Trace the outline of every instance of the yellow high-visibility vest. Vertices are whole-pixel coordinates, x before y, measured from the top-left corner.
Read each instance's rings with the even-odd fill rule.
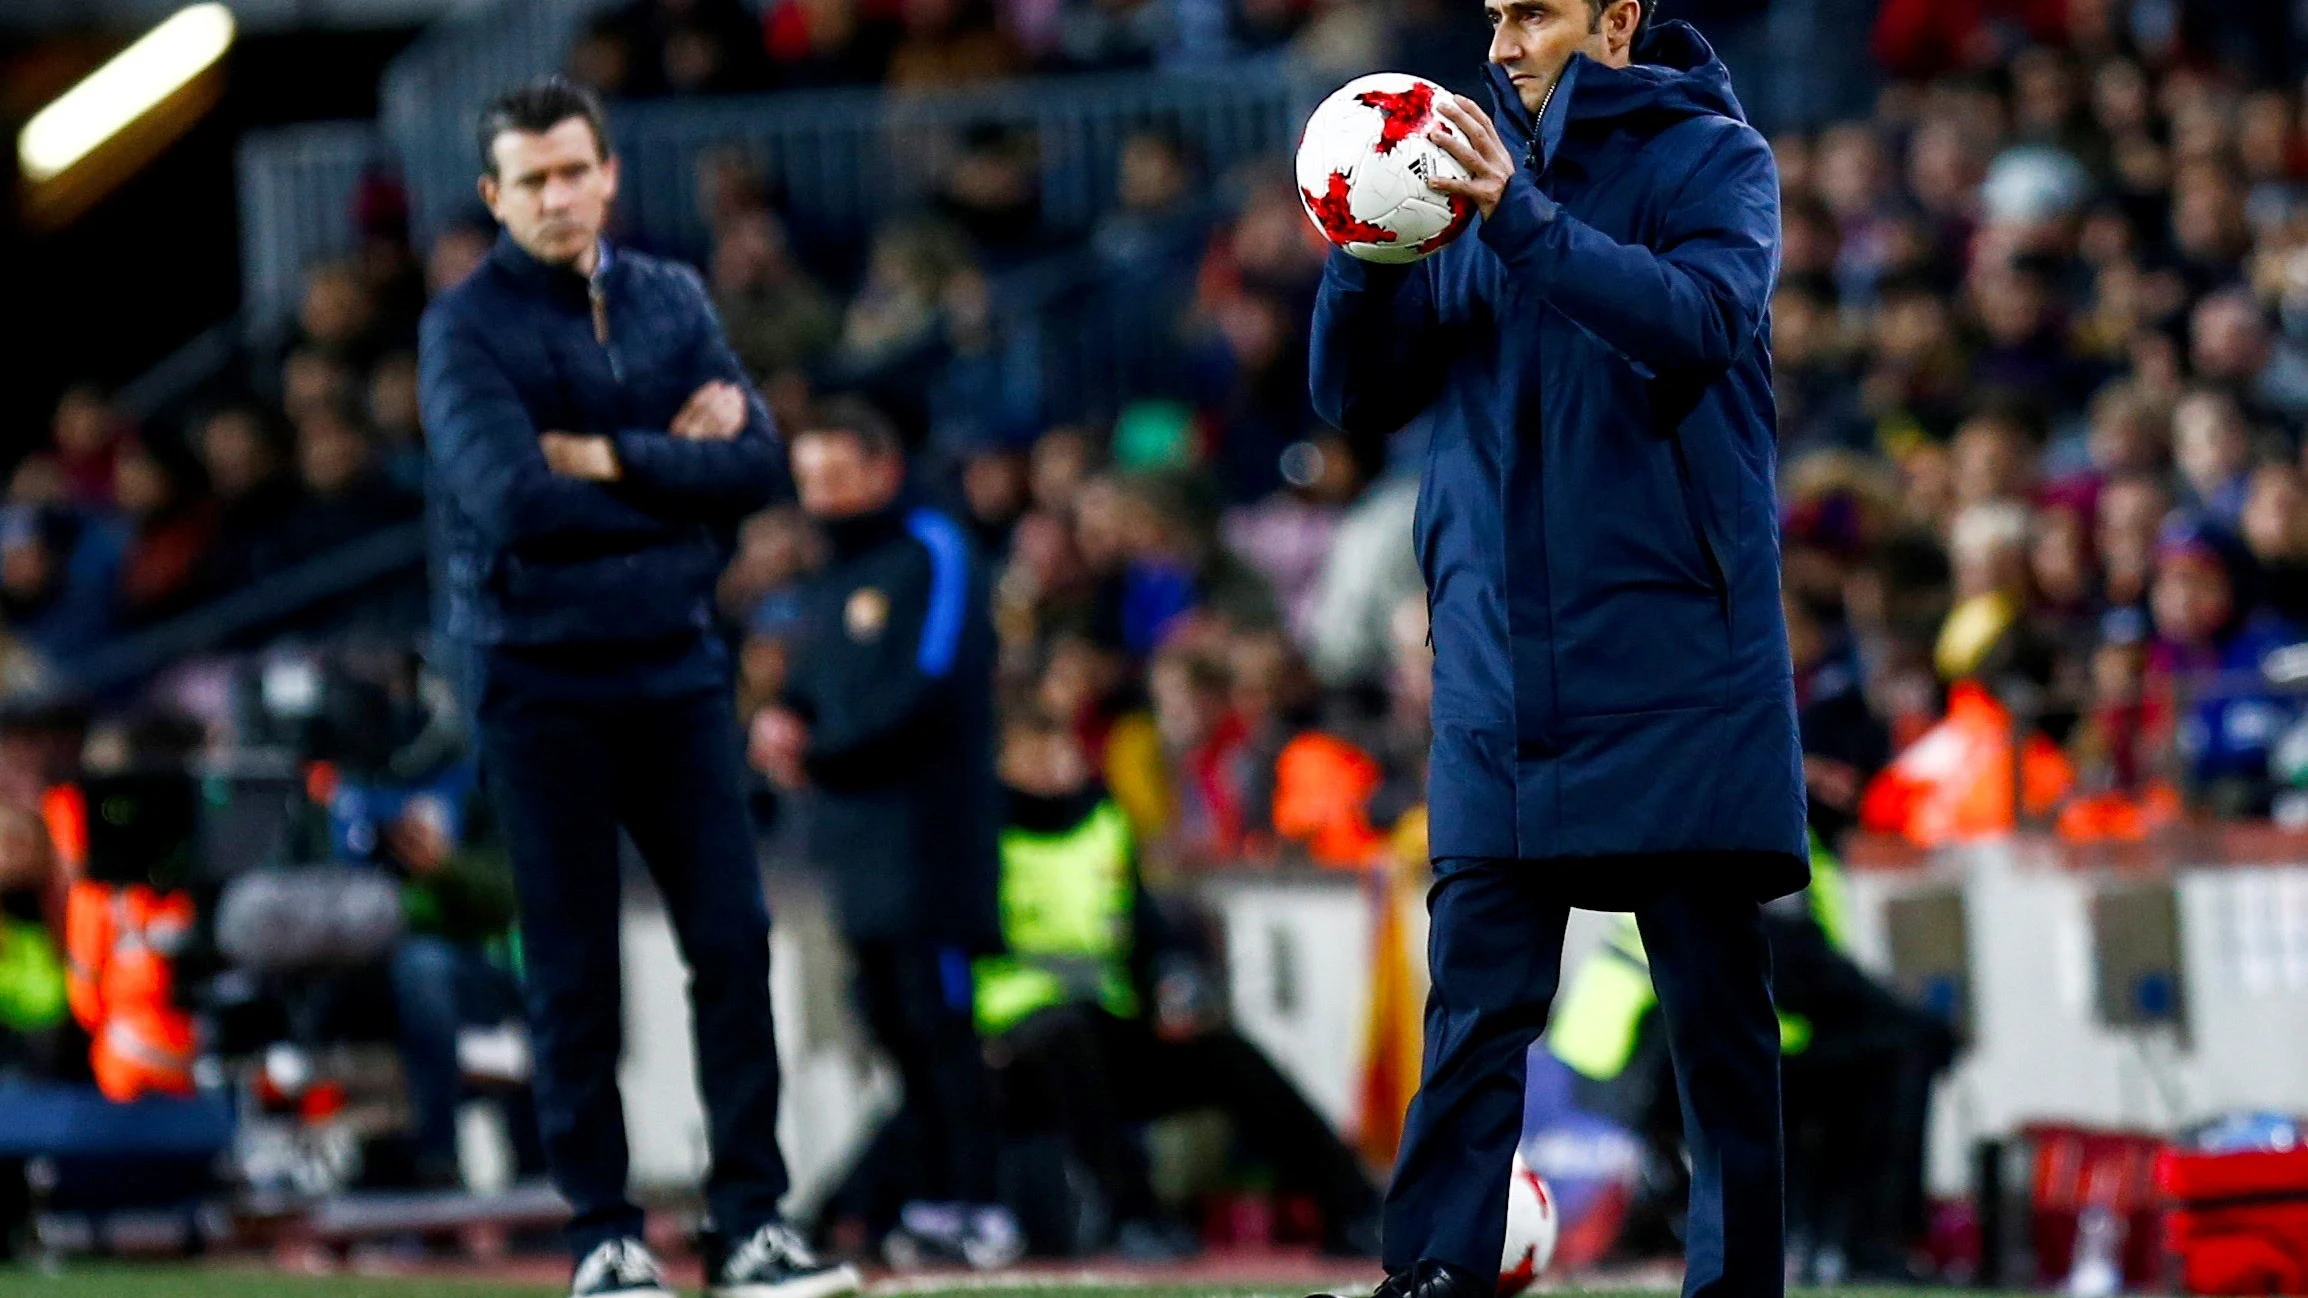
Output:
[[[1547,1036],[1549,1050],[1561,1061],[1592,1081],[1609,1081],[1622,1073],[1635,1050],[1643,1018],[1656,1003],[1647,956],[1633,915],[1618,915],[1603,947],[1584,960],[1558,1001]],[[1808,894],[1811,915],[1835,950],[1848,949],[1848,898],[1840,862],[1814,831],[1810,837],[1812,881]],[[1813,1030],[1806,1018],[1781,1011],[1778,1016],[1783,1054],[1798,1054],[1809,1046]]]
[[[1064,1002],[1093,1001],[1119,1017],[1135,1018],[1141,1009],[1130,969],[1136,890],[1131,866],[1133,841],[1128,818],[1114,800],[1103,800],[1081,823],[1062,833],[1044,834],[1013,827],[1001,833],[999,901],[1007,953],[978,959],[973,965],[975,1012],[980,1032],[990,1036],[1003,1032],[1037,1011]]]

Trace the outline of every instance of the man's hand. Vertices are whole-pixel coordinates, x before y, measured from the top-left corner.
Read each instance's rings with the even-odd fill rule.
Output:
[[[1464,165],[1470,174],[1466,180],[1436,176],[1428,180],[1429,187],[1442,194],[1471,200],[1484,218],[1490,217],[1518,165],[1488,116],[1473,100],[1461,95],[1437,100],[1437,110],[1457,131],[1437,125],[1429,129],[1427,136]]]
[[[422,878],[434,876],[445,867],[455,845],[448,832],[447,811],[436,798],[421,796],[411,800],[400,816],[385,830],[385,843],[394,858],[413,875]]]
[[[611,441],[606,436],[573,434],[559,431],[549,431],[539,435],[540,447],[550,469],[557,475],[586,481],[613,482],[621,477],[621,468]]]
[[[745,428],[749,418],[748,403],[744,390],[735,383],[717,380],[705,384],[695,391],[672,421],[669,430],[676,437],[691,440],[732,440]]]
[[[757,714],[751,726],[749,756],[754,766],[779,787],[791,790],[806,787],[808,780],[803,764],[809,737],[807,724],[796,714],[784,708],[770,707]]]
[[[1847,812],[1856,811],[1862,791],[1863,780],[1859,769],[1845,762],[1807,754],[1803,759],[1807,787],[1813,796],[1832,808]]]

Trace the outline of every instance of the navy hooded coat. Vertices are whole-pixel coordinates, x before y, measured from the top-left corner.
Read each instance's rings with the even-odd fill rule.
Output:
[[[1435,654],[1429,843],[1433,856],[1548,859],[1574,896],[1609,897],[1665,867],[1722,867],[1763,897],[1798,889],[1807,877],[1804,790],[1780,582],[1768,305],[1778,266],[1779,185],[1768,145],[1745,121],[1722,64],[1687,23],[1654,27],[1624,70],[1575,55],[1535,125],[1500,68],[1489,70],[1501,137],[1524,160],[1492,215],[1434,256],[1408,267],[1376,266],[1334,252],[1315,307],[1310,387],[1319,414],[1351,432],[1386,432],[1425,416],[1430,434],[1414,537],[1429,596]]]

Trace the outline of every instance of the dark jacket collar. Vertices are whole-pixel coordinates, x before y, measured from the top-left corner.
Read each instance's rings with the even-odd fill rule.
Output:
[[[903,489],[889,504],[878,510],[852,517],[824,521],[822,527],[834,557],[847,559],[869,551],[906,530],[909,516],[921,503],[911,486]]]
[[[1634,62],[1624,69],[1612,69],[1581,54],[1574,54],[1544,107],[1544,119],[1535,122],[1520,100],[1505,68],[1486,64],[1485,75],[1494,101],[1494,120],[1506,144],[1534,170],[1543,173],[1552,162],[1568,128],[1575,122],[1583,128],[1628,119],[1652,119],[1654,130],[1670,121],[1693,116],[1726,116],[1744,122],[1744,114],[1731,87],[1728,71],[1699,33],[1686,22],[1655,23],[1636,48]]]
[[[1054,796],[1033,794],[1012,786],[1004,785],[1008,811],[1006,821],[1012,827],[1037,835],[1057,835],[1070,833],[1085,822],[1096,810],[1105,797],[1105,790],[1094,781],[1071,793]]]
[[[585,296],[591,287],[590,281],[570,265],[544,263],[516,243],[508,232],[501,230],[490,255],[490,261],[522,285],[537,291]],[[605,239],[597,276],[606,282],[613,278],[622,259],[616,256]]]

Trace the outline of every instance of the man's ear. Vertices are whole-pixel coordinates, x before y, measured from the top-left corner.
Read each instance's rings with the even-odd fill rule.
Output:
[[[606,180],[608,201],[613,204],[619,192],[621,173],[619,158],[613,154],[602,163],[602,169]]]
[[[478,194],[486,208],[495,216],[501,187],[496,176],[489,174],[483,174],[478,178],[477,185]]]
[[[1606,35],[1608,46],[1614,54],[1630,53],[1642,23],[1643,15],[1649,0],[1612,0],[1605,15]]]

